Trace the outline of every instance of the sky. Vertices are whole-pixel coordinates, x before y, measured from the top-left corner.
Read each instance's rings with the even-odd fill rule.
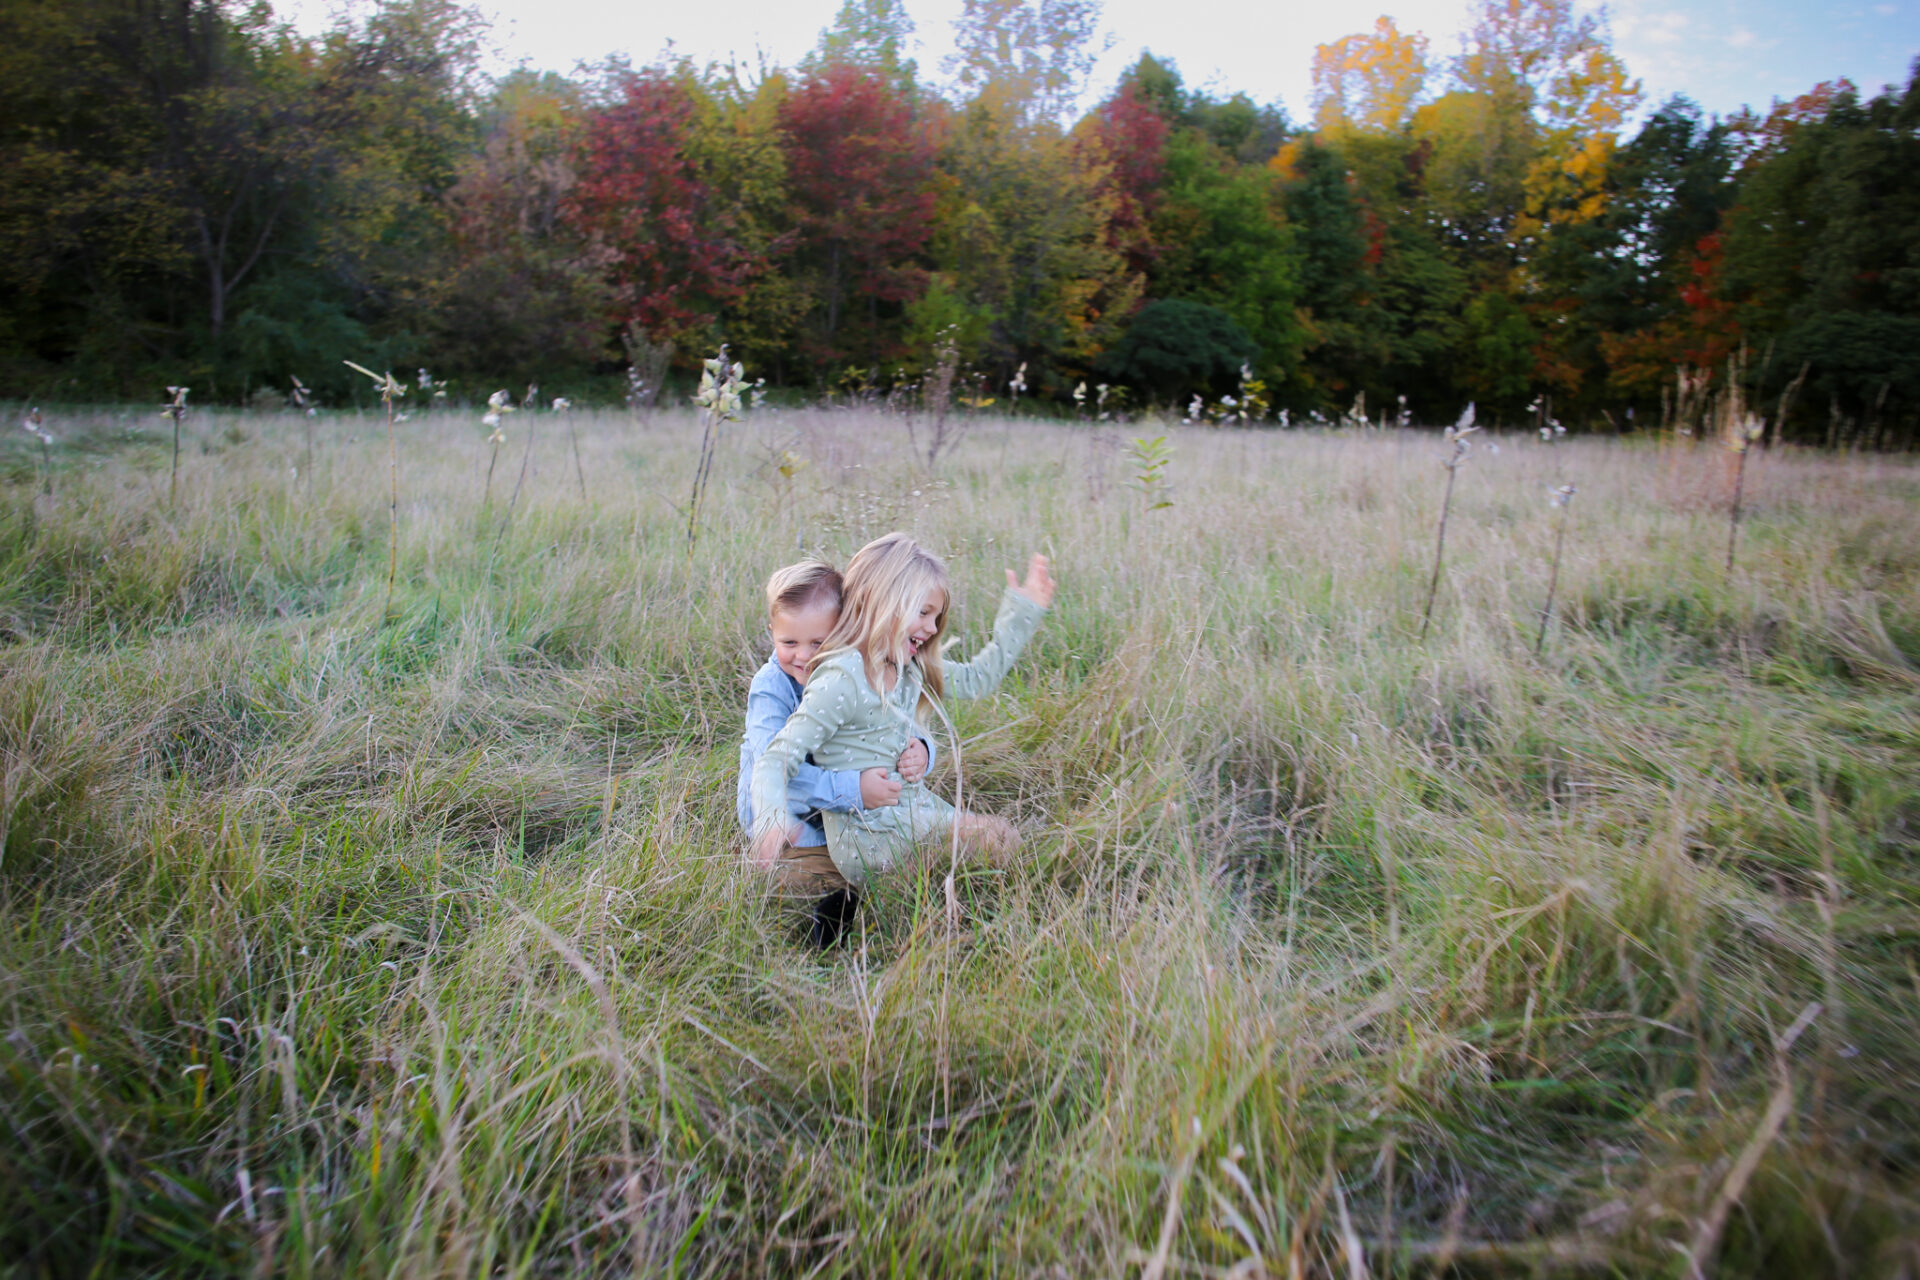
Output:
[[[1604,10],[1616,51],[1643,85],[1647,109],[1680,92],[1723,116],[1747,105],[1763,110],[1776,98],[1795,98],[1821,81],[1849,77],[1869,96],[1887,83],[1904,83],[1920,45],[1920,0],[1841,0],[1833,5],[1797,0],[1613,0]],[[1108,44],[1088,87],[1088,103],[1101,97],[1143,50],[1176,64],[1188,85],[1227,94],[1241,90],[1260,103],[1280,103],[1297,123],[1311,119],[1310,74],[1315,45],[1369,29],[1379,12],[1391,13],[1401,30],[1426,33],[1435,64],[1458,51],[1471,0],[1396,0],[1387,8],[1337,3],[1283,5],[1242,0],[1105,0],[1102,29]],[[497,72],[520,66],[566,72],[618,52],[643,65],[667,50],[697,60],[793,66],[815,43],[838,9],[841,0],[734,0],[725,6],[642,0],[476,0],[493,21],[488,69]],[[921,81],[938,83],[961,0],[905,0],[916,27]],[[275,0],[275,10],[304,30],[315,31],[357,0]]]

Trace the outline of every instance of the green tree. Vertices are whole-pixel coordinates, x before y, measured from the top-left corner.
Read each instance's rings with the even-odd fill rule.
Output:
[[[1108,235],[1116,199],[1073,143],[1045,121],[1030,122],[1013,106],[982,93],[948,122],[939,156],[932,258],[941,277],[950,283],[955,310],[987,319],[980,355],[1002,381],[1018,363],[1037,359],[1081,369],[1114,339],[1140,296],[1140,282]]]
[[[1241,166],[1195,128],[1176,132],[1167,142],[1161,200],[1153,219],[1153,239],[1162,247],[1148,280],[1152,295],[1159,298],[1180,298],[1217,307],[1235,320],[1258,344],[1261,372],[1284,377],[1295,368],[1305,338],[1296,313],[1299,279],[1292,228],[1287,225],[1275,175],[1264,166]]]
[[[815,49],[802,59],[798,69],[804,74],[817,74],[834,64],[857,67],[881,76],[898,94],[911,98],[916,92],[917,64],[903,55],[916,26],[900,0],[844,0],[831,26],[823,30]]]
[[[1261,355],[1257,342],[1221,308],[1183,299],[1165,299],[1149,303],[1135,316],[1118,342],[1099,357],[1095,367],[1103,378],[1139,389],[1162,403],[1176,402],[1191,394],[1219,395],[1237,384],[1241,367]]]

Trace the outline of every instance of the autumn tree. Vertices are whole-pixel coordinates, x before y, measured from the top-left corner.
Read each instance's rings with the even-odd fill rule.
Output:
[[[815,48],[800,62],[799,71],[811,76],[835,65],[858,67],[878,76],[897,94],[910,97],[916,93],[917,64],[904,54],[915,27],[901,0],[844,0],[831,25],[823,31]]]
[[[902,305],[918,296],[926,280],[921,255],[929,240],[934,203],[932,143],[914,115],[911,100],[894,90],[878,72],[847,63],[829,63],[796,84],[781,106],[780,122],[786,138],[789,188],[796,243],[787,260],[810,300],[803,349],[813,359],[878,361],[898,354],[897,334]]]
[[[1100,51],[1095,46],[1100,7],[1098,0],[963,0],[962,12],[955,24],[956,53],[947,60],[946,68],[976,100],[987,100],[1023,119],[1059,121],[1081,89]]]
[[[1426,90],[1429,71],[1427,38],[1420,33],[1402,34],[1391,17],[1382,15],[1371,33],[1350,35],[1332,43],[1316,46],[1312,75],[1315,128],[1325,133],[1359,130],[1394,133],[1405,129]]]
[[[750,276],[762,266],[732,232],[740,214],[719,198],[693,147],[699,106],[689,75],[655,68],[618,76],[607,101],[587,110],[570,163],[578,175],[565,201],[566,218],[605,255],[622,321],[637,323],[658,341],[705,340],[719,309],[741,297]]]
[[[599,359],[614,319],[601,256],[563,217],[575,182],[573,133],[580,123],[580,86],[557,75],[520,71],[503,78],[482,114],[484,137],[478,150],[467,158],[446,198],[449,234],[444,261],[429,281],[425,308],[434,363],[443,369],[481,371],[518,382],[548,380]]]
[[[1090,114],[1077,131],[1080,164],[1096,172],[1099,189],[1112,201],[1107,231],[1110,246],[1124,255],[1130,268],[1138,273],[1148,270],[1159,253],[1151,234],[1151,220],[1157,208],[1165,163],[1165,149],[1170,130],[1168,116],[1137,84],[1123,80],[1116,93]]]
[[[1140,282],[1108,232],[1116,203],[1098,168],[1080,164],[1073,142],[1043,121],[1030,124],[1014,107],[983,95],[960,110],[948,126],[940,152],[936,229],[931,243],[942,305],[957,319],[977,318],[980,338],[975,354],[993,369],[1010,373],[1018,363],[1040,356],[1080,369],[1115,338],[1140,297]]]

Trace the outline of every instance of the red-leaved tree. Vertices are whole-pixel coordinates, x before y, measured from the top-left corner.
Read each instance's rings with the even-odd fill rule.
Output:
[[[912,101],[867,67],[829,63],[798,82],[782,106],[780,120],[787,142],[787,169],[795,239],[790,268],[812,298],[803,344],[808,355],[819,360],[882,360],[898,353],[898,340],[887,333],[902,304],[919,296],[927,279],[921,256],[933,228],[933,143],[915,117]]]
[[[1114,199],[1107,229],[1109,247],[1125,254],[1129,270],[1144,274],[1159,255],[1151,236],[1151,222],[1164,169],[1164,153],[1169,127],[1165,119],[1132,83],[1097,108],[1082,135],[1085,159],[1106,166],[1101,188]]]
[[[581,131],[574,163],[577,179],[566,206],[569,218],[603,253],[626,320],[636,321],[658,340],[672,340],[701,330],[714,313],[741,295],[746,281],[760,264],[730,233],[730,211],[716,201],[691,148],[696,107],[688,87],[663,73],[647,70],[628,77],[618,101],[589,113]]]

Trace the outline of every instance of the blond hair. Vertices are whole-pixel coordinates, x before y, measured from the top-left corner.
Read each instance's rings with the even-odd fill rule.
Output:
[[[830,565],[818,560],[807,560],[775,570],[766,584],[766,600],[769,619],[778,614],[797,614],[818,602],[828,603],[837,610],[841,603],[843,588],[842,574]]]
[[[844,575],[841,616],[813,660],[813,666],[848,649],[860,653],[869,682],[876,690],[882,687],[881,667],[890,662],[903,669],[907,660],[907,631],[932,591],[941,596],[933,634],[914,659],[923,670],[922,707],[928,707],[945,693],[940,650],[952,596],[945,563],[906,534],[895,531],[869,543],[853,556]]]

